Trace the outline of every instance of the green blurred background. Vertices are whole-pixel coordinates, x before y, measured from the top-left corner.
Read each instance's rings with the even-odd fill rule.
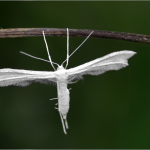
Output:
[[[79,148],[136,148],[150,148],[150,85],[150,45],[146,44],[110,39],[90,38],[70,59],[68,69],[103,56],[115,51],[126,50],[132,50],[138,53],[129,60],[129,66],[121,70],[108,72],[99,76],[84,76],[84,80],[78,82],[67,87],[72,88],[71,93],[70,109],[68,115],[69,130],[67,135],[64,135],[60,118],[58,111],[54,109],[56,101],[49,101],[49,99],[57,96],[57,90],[55,86],[36,83],[24,88],[11,86],[9,87],[0,87],[0,148],[70,148],[74,149]],[[38,27],[61,28],[84,29],[103,30],[145,34],[150,35],[150,2],[104,2],[101,1],[97,2],[0,2],[0,28],[27,28]],[[0,68],[8,68],[34,70],[53,70],[50,64],[42,61],[33,59],[19,53],[19,51],[23,51],[35,56],[48,59],[43,37],[29,37],[25,38],[12,38],[0,39]],[[52,60],[60,64],[66,57],[66,37],[46,37],[49,47]],[[85,39],[81,37],[70,37],[70,53]]]

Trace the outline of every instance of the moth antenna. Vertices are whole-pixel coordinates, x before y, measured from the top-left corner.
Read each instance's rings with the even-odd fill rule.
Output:
[[[64,123],[62,116],[63,115],[59,112],[62,123],[63,129],[65,134],[67,134]]]
[[[47,43],[44,32],[43,30],[43,35],[46,47],[48,55],[48,57],[52,66],[54,69],[55,70],[56,70],[54,66],[53,65],[52,60],[50,56],[48,47]]]
[[[65,124],[67,130],[69,128],[68,125],[67,119],[65,119]]]
[[[69,61],[69,29],[67,27],[67,62],[65,68],[67,68]]]
[[[68,59],[80,48],[91,35],[94,31],[92,31],[81,44],[69,55]],[[61,65],[63,65],[63,63],[64,63],[68,60],[66,59]]]
[[[41,60],[46,62],[50,62],[49,61],[38,57],[33,56],[24,52],[20,51],[20,53],[21,53],[28,56],[33,58],[36,59]],[[51,63],[58,65],[56,66],[58,66],[60,65],[54,62]]]
[[[49,61],[44,59],[33,56],[24,52],[21,51],[19,52],[30,57],[44,61],[49,62]]]

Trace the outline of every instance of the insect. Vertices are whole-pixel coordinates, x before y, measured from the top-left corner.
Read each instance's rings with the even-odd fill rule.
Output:
[[[57,89],[58,97],[49,100],[58,99],[58,112],[59,112],[62,123],[64,133],[67,134],[66,129],[68,129],[67,116],[67,114],[69,110],[70,93],[67,87],[68,84],[73,83],[75,83],[73,81],[81,79],[83,75],[99,75],[107,71],[112,70],[118,70],[124,67],[128,66],[128,59],[137,53],[132,51],[127,50],[116,52],[114,52],[105,56],[94,60],[71,69],[66,69],[68,65],[69,59],[81,46],[90,36],[93,32],[93,30],[82,43],[69,55],[69,31],[67,27],[67,59],[60,65],[52,61],[49,51],[44,32],[43,30],[43,35],[49,60],[47,60],[30,55],[26,53],[22,52],[21,53],[36,59],[42,60],[50,63],[52,67],[53,67],[55,71],[37,71],[27,70],[9,69],[11,68],[4,69],[0,69],[0,86],[8,86],[12,85],[17,86],[27,86],[31,84],[33,82],[38,82],[46,84],[48,84],[51,82],[55,82],[57,85]],[[55,69],[54,64],[57,65],[57,69]],[[66,62],[65,68],[63,65]]]

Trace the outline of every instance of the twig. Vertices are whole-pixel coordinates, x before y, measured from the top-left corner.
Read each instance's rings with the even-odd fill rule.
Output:
[[[96,30],[78,29],[69,29],[69,36],[80,37],[84,37],[88,36],[91,31],[95,31],[94,32],[91,36],[91,37],[100,38],[102,38],[117,39],[122,40],[129,41],[133,42],[146,43],[150,44],[150,36],[148,35],[139,34],[131,33],[118,32],[110,31]],[[67,36],[67,29],[53,28],[16,28],[12,29],[0,29],[0,38],[8,38],[25,37],[42,36],[42,31],[44,31],[46,36]]]

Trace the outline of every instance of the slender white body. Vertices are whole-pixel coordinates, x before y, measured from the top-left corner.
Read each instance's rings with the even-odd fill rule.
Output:
[[[69,111],[69,106],[70,98],[69,94],[70,94],[69,90],[67,88],[68,81],[67,80],[68,77],[66,73],[66,69],[65,69],[61,66],[59,67],[58,68],[56,72],[55,70],[55,74],[57,79],[57,85],[58,101],[58,110],[61,114],[63,117],[63,119],[66,119],[68,111]]]
[[[69,106],[70,98],[69,94],[70,94],[68,89],[67,88],[67,83],[64,81],[59,81],[57,82],[57,86],[58,92],[57,90],[58,94],[58,107],[59,113],[60,111],[63,116],[63,119],[66,119],[68,111],[69,111]]]

